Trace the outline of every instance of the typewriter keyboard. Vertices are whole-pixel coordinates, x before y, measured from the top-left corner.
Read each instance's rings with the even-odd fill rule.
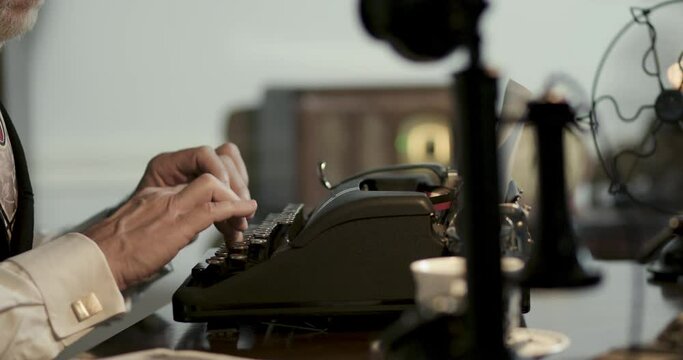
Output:
[[[295,238],[304,225],[303,204],[288,204],[281,212],[268,214],[261,223],[252,225],[244,232],[242,241],[221,245],[216,252],[203,263],[197,264],[192,270],[193,279],[203,285],[207,285],[226,278],[238,272],[243,271],[268,259],[275,253],[287,249],[289,240]]]

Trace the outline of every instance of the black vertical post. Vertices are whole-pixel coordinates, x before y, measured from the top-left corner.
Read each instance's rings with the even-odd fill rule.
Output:
[[[459,220],[459,232],[464,240],[467,265],[469,324],[472,332],[471,359],[506,359],[511,358],[504,345],[502,280],[500,260],[501,254],[499,237],[500,229],[498,202],[499,198],[495,102],[496,100],[496,80],[490,76],[477,64],[471,64],[470,68],[456,75],[454,90],[458,112],[453,129],[456,142],[454,158],[458,160],[458,168],[463,178],[462,192],[463,206]]]
[[[468,319],[472,339],[469,358],[478,360],[507,359],[512,358],[504,344],[503,317],[503,299],[501,266],[499,203],[500,199],[498,181],[497,140],[496,132],[497,118],[495,111],[497,92],[496,79],[485,72],[481,64],[480,51],[479,19],[487,4],[485,0],[465,0],[464,33],[463,39],[469,53],[469,65],[467,69],[457,74],[454,80],[454,95],[457,110],[453,128],[456,144],[452,158],[457,160],[457,166],[463,178],[462,193],[463,205],[459,223],[459,233],[464,240],[467,264],[468,300]]]
[[[454,145],[452,159],[463,178],[462,191],[463,206],[458,218],[458,233],[464,241],[467,264],[469,334],[471,339],[469,358],[486,360],[502,360],[511,358],[504,345],[503,332],[503,299],[501,266],[498,171],[495,103],[497,89],[496,80],[485,72],[481,64],[480,49],[479,19],[487,5],[487,0],[366,0],[361,3],[361,17],[366,28],[374,37],[387,41],[404,56],[416,60],[434,60],[445,56],[461,45],[469,52],[469,67],[454,77],[453,94],[456,111],[452,124]]]

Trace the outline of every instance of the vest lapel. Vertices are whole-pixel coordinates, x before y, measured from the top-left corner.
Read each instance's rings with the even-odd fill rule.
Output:
[[[7,230],[4,221],[0,220],[0,261],[4,260],[9,257],[10,257],[10,251],[9,244],[7,236]]]
[[[5,121],[6,128],[12,147],[15,164],[17,185],[18,189],[18,206],[15,215],[15,220],[12,235],[12,239],[8,250],[7,246],[6,231],[2,231],[0,235],[0,240],[4,240],[0,246],[0,260],[16,255],[31,249],[33,244],[34,216],[34,196],[28,172],[28,168],[25,155],[18,135],[5,108],[0,103],[0,110]],[[0,227],[4,230],[4,225],[0,223]]]

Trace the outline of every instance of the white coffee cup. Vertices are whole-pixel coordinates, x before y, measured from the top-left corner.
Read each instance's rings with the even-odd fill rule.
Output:
[[[410,266],[414,279],[416,292],[414,298],[419,309],[430,311],[444,313],[458,314],[463,312],[466,308],[467,291],[466,266],[466,261],[464,257],[454,256],[450,257],[441,257],[425,259],[412,262]],[[501,262],[502,272],[511,273],[520,271],[524,265],[522,260],[512,257],[502,257]],[[511,301],[510,306],[507,310],[510,316],[509,321],[515,324],[516,320],[512,318],[515,313],[518,317],[519,298],[518,291],[510,288]]]
[[[412,262],[410,266],[413,276],[415,284],[415,301],[419,308],[436,312],[459,313],[464,309],[464,302],[466,298],[466,261],[464,257],[440,257],[436,258],[425,259]]]

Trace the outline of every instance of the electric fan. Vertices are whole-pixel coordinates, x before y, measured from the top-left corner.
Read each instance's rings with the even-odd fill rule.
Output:
[[[610,43],[600,62],[593,82],[591,109],[589,116],[593,139],[599,159],[609,179],[609,193],[640,207],[648,208],[662,214],[675,216],[664,231],[647,242],[640,251],[640,262],[652,261],[648,268],[656,280],[676,281],[683,273],[683,211],[683,107],[683,0],[669,0],[647,8],[630,7],[631,20],[621,29]]]
[[[631,20],[621,29],[610,43],[600,61],[592,86],[592,107],[589,116],[593,139],[598,157],[609,179],[609,193],[665,214],[680,214],[683,209],[683,127],[683,23],[683,0],[669,0],[647,8],[630,7]]]

